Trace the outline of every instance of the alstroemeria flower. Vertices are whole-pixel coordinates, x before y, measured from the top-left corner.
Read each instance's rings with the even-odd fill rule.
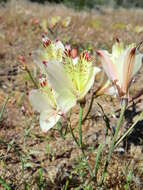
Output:
[[[67,109],[61,110],[61,108],[60,103],[62,104],[61,100],[58,104],[56,98],[56,92],[48,85],[47,84],[47,73],[45,69],[45,64],[50,61],[56,61],[61,62],[63,57],[64,52],[64,48],[63,44],[59,41],[54,42],[50,40],[46,37],[43,37],[42,42],[43,40],[43,48],[42,48],[34,53],[33,52],[33,57],[34,61],[39,69],[40,69],[40,74],[45,76],[39,79],[40,87],[40,89],[31,91],[29,96],[30,102],[35,110],[39,112],[40,112],[40,125],[41,129],[45,132],[47,131],[55,125],[62,115],[66,115],[64,114],[68,111]]]
[[[62,115],[66,114],[61,110],[60,105],[61,102],[57,103],[56,99],[56,95],[54,91],[47,85],[47,81],[45,77],[42,78],[40,78],[40,89],[35,89],[30,91],[29,98],[30,102],[34,109],[35,110],[40,113],[40,126],[43,132],[46,132],[55,125]],[[67,109],[64,110],[67,111]]]
[[[43,37],[43,44],[44,48],[41,55],[41,59],[47,62],[51,60],[59,61],[60,62],[62,61],[63,53],[65,50],[64,46],[61,41],[57,40],[56,41],[52,41],[45,37]]]
[[[69,49],[65,51],[65,55],[63,59],[63,62],[52,61],[47,63],[45,67],[47,72],[47,76],[50,83],[52,87],[57,93],[57,102],[61,102],[63,103],[62,110],[73,107],[77,102],[83,99],[94,83],[95,75],[101,70],[93,65],[92,61],[88,52],[85,52],[81,53],[79,57],[73,57],[72,54]],[[76,63],[75,61],[76,58]]]
[[[48,38],[43,36],[42,40],[43,44],[43,48],[42,48],[37,51],[32,53],[33,59],[37,66],[40,70],[40,72],[46,74],[44,64],[46,64],[46,62],[53,61],[55,61],[62,62],[63,56],[65,50],[64,46],[61,41],[57,40],[56,41],[52,41]]]
[[[136,44],[132,44],[125,48],[124,47],[123,43],[119,42],[117,42],[113,45],[112,50],[112,54],[111,54],[104,50],[97,51],[97,52],[101,59],[103,67],[109,79],[112,83],[115,89],[116,94],[120,96],[118,97],[127,97],[128,93],[128,90],[131,83],[133,77],[139,70],[142,64],[142,55],[143,54],[139,53],[138,48],[134,45]]]
[[[30,101],[32,105],[36,111],[40,112],[40,125],[43,131],[47,131],[56,124],[59,119],[61,115],[65,115],[72,107],[76,105],[77,101],[81,101],[92,86],[94,82],[95,76],[100,70],[99,68],[93,66],[93,64],[88,52],[83,52],[78,58],[76,49],[71,50],[70,46],[65,46],[59,41],[53,42],[46,38],[43,38],[43,46],[44,46],[43,50],[40,50],[39,58],[36,59],[36,63],[40,69],[40,74],[45,77],[43,81],[43,77],[40,80],[40,89],[31,91],[29,97]],[[46,85],[48,80],[49,86]]]

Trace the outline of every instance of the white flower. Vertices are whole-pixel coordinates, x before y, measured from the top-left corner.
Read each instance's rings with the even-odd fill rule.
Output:
[[[117,42],[113,45],[112,50],[112,54],[111,54],[104,50],[101,50],[97,52],[99,55],[101,59],[103,67],[109,79],[112,83],[114,85],[115,93],[121,97],[127,96],[128,94],[128,90],[131,83],[133,77],[139,70],[142,64],[142,53],[141,55],[138,51],[138,48],[133,44],[130,45],[126,48],[124,48],[123,43]]]
[[[43,132],[47,132],[50,129],[57,123],[60,118],[60,117],[65,115],[68,110],[69,112],[70,106],[69,108],[65,108],[64,111],[61,109],[63,104],[62,100],[57,103],[56,96],[57,98],[57,94],[47,85],[47,82],[45,82],[45,79],[40,79],[41,88],[39,89],[31,90],[29,96],[29,98],[30,102],[34,109],[35,110],[40,113],[40,126]]]
[[[87,52],[83,52],[78,59],[76,64],[73,62],[73,58],[67,54],[64,58],[64,62],[62,63],[54,61],[48,62],[45,67],[46,68],[48,80],[53,88],[57,94],[57,102],[62,102],[62,110],[65,110],[65,108],[70,108],[74,106],[77,102],[77,101],[81,101],[85,96],[92,86],[94,82],[95,76],[100,70],[100,69],[94,66],[92,62],[88,53]]]
[[[61,116],[65,115],[72,107],[76,105],[77,102],[82,100],[93,85],[96,73],[97,73],[101,70],[93,65],[92,60],[88,53],[89,52],[82,52],[78,58],[77,54],[77,50],[75,48],[71,50],[69,46],[64,47],[60,41],[53,42],[46,38],[43,38],[43,47],[44,45],[43,52],[41,49],[35,62],[40,69],[40,72],[42,76],[39,81],[40,83],[40,89],[31,91],[29,97],[30,101],[32,105],[36,111],[40,112],[40,126],[43,131],[47,131],[55,125]]]

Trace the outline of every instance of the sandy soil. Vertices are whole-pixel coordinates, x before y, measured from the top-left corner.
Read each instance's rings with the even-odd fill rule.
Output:
[[[115,10],[104,8],[98,10],[77,12],[59,5],[44,5],[34,4],[23,1],[13,1],[7,4],[1,5],[0,10],[0,107],[2,107],[7,96],[9,96],[9,98],[3,117],[0,123],[0,189],[6,189],[1,184],[6,183],[12,189],[17,190],[40,189],[53,190],[64,189],[67,180],[69,184],[67,189],[90,189],[84,187],[89,178],[86,167],[81,160],[81,153],[78,149],[73,141],[68,130],[64,141],[61,137],[56,127],[55,127],[47,133],[43,133],[40,129],[38,119],[39,115],[33,112],[32,108],[28,100],[28,95],[29,90],[34,88],[33,84],[27,74],[23,69],[18,60],[19,55],[24,55],[29,69],[33,72],[33,62],[29,56],[29,53],[38,49],[41,45],[41,37],[44,32],[52,39],[59,39],[64,42],[70,42],[72,46],[81,49],[90,49],[94,57],[96,49],[104,48],[111,50],[112,45],[116,37],[121,38],[125,43],[140,42],[143,38],[143,10],[131,10],[119,9]],[[142,121],[137,124],[134,130],[115,151],[111,162],[109,166],[105,187],[105,189],[118,189],[123,190],[127,185],[127,177],[130,171],[132,171],[132,180],[130,183],[130,189],[143,189],[143,123]],[[86,153],[92,168],[94,165],[99,143],[104,144],[104,148],[97,178],[100,178],[106,154],[108,153],[108,146],[110,138],[110,132],[107,138],[107,145],[105,145],[105,132],[106,125],[103,119],[103,114],[97,102],[102,105],[105,113],[109,119],[111,127],[115,127],[119,112],[115,111],[120,108],[119,100],[108,96],[103,96],[94,100],[92,109],[87,119],[83,125],[83,140],[86,147]],[[135,120],[136,116],[142,111],[143,107],[142,96],[134,100],[134,104],[130,103],[130,107],[126,112],[124,122],[121,133],[125,132]],[[143,79],[143,66],[135,78],[130,91],[130,96],[133,97],[142,89]],[[78,106],[73,109],[71,118],[72,126],[76,133],[77,129],[78,115],[79,110]],[[95,82],[94,89],[98,88],[100,75]],[[87,103],[84,112],[85,114],[89,102],[90,92],[87,96]],[[59,21],[53,26],[53,20],[58,17]],[[97,189],[97,183],[93,182],[92,189]],[[96,65],[101,66],[97,58]],[[66,124],[63,124],[63,130],[66,130]]]

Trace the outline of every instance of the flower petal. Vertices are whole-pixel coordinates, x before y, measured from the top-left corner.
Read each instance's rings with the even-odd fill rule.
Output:
[[[59,115],[58,114],[55,110],[48,110],[50,111],[46,110],[42,112],[41,111],[40,118],[40,126],[43,132],[46,132],[50,129],[57,123],[61,116]]]
[[[135,63],[136,49],[135,47],[131,48],[133,47],[130,48],[130,47],[126,50],[126,54],[124,60],[123,72],[122,70],[123,74],[124,72],[123,76],[122,91],[126,94],[128,90],[128,86],[131,80],[134,66]]]
[[[135,61],[133,69],[132,76],[130,77],[132,77],[138,72],[142,65],[142,61],[143,55],[139,53],[140,54],[136,55]]]
[[[39,90],[31,90],[29,95],[29,99],[31,104],[36,111],[40,112],[46,110],[50,110],[54,109],[52,107],[52,102],[50,102],[50,100],[48,96],[46,95],[47,94]]]
[[[113,59],[118,59],[123,52],[124,50],[124,46],[123,42],[121,42],[117,41],[112,47],[112,53]]]
[[[76,104],[76,96],[74,95],[74,91],[70,80],[68,79],[64,70],[62,66],[62,65],[57,62],[49,62],[47,65],[47,70],[49,83],[50,83],[52,87],[55,91],[57,104],[59,108],[60,109],[64,112],[66,113],[72,107]]]
[[[32,58],[34,62],[40,70],[40,71],[42,74],[46,74],[46,72],[44,64],[43,65],[42,61],[46,61],[47,60],[42,60],[42,54],[43,54],[41,50],[37,50],[37,51],[32,52]]]
[[[63,93],[63,89],[69,89],[71,92],[72,94],[73,90],[72,84],[71,82],[66,75],[65,71],[61,64],[59,62],[53,61],[55,62],[48,62],[47,67],[46,66],[48,77],[47,75],[50,85],[51,83],[52,88],[53,88],[57,94],[61,94]]]
[[[92,69],[91,67],[91,73],[90,71],[89,77],[85,86],[81,94],[80,95],[80,99],[84,98],[84,97],[93,85],[94,83],[95,78],[96,74],[100,72],[101,70],[101,69],[97,67],[93,67]]]
[[[97,50],[98,55],[100,56],[103,67],[108,77],[111,81],[114,81],[118,79],[118,74],[116,66],[114,65],[110,58],[111,57],[109,53],[107,51],[103,50],[99,50],[98,52]]]
[[[65,48],[62,42],[58,40],[58,41],[55,42],[55,44],[56,50],[57,50],[61,49],[63,53],[65,49]]]
[[[62,112],[67,113],[70,109],[76,105],[76,98],[73,93],[70,93],[72,92],[68,89],[62,89],[64,90],[59,93],[61,94],[58,94],[56,98],[57,104],[59,108]]]

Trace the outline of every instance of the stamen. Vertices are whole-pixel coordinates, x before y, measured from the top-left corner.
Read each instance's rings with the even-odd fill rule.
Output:
[[[69,44],[66,44],[65,47],[66,50],[71,50],[71,48]]]
[[[89,62],[91,58],[88,52],[86,51],[82,53],[82,58],[83,58],[88,62]],[[80,58],[81,58],[81,57],[80,56]]]
[[[46,86],[47,85],[47,81],[46,78],[44,78],[40,77],[39,81],[40,79],[40,85],[42,88]]]
[[[46,66],[47,62],[46,61],[42,61],[42,64]]]
[[[50,40],[46,37],[43,35],[42,38],[43,46],[46,48],[47,47],[51,44],[51,40]]]
[[[29,57],[33,56],[32,55],[31,51],[29,54]]]
[[[116,42],[119,43],[120,43],[120,40],[117,36],[116,38]]]
[[[59,111],[58,115],[64,118],[65,119],[66,118],[64,113],[60,111]]]
[[[71,57],[71,50],[67,50],[67,48],[64,52],[67,57]]]

